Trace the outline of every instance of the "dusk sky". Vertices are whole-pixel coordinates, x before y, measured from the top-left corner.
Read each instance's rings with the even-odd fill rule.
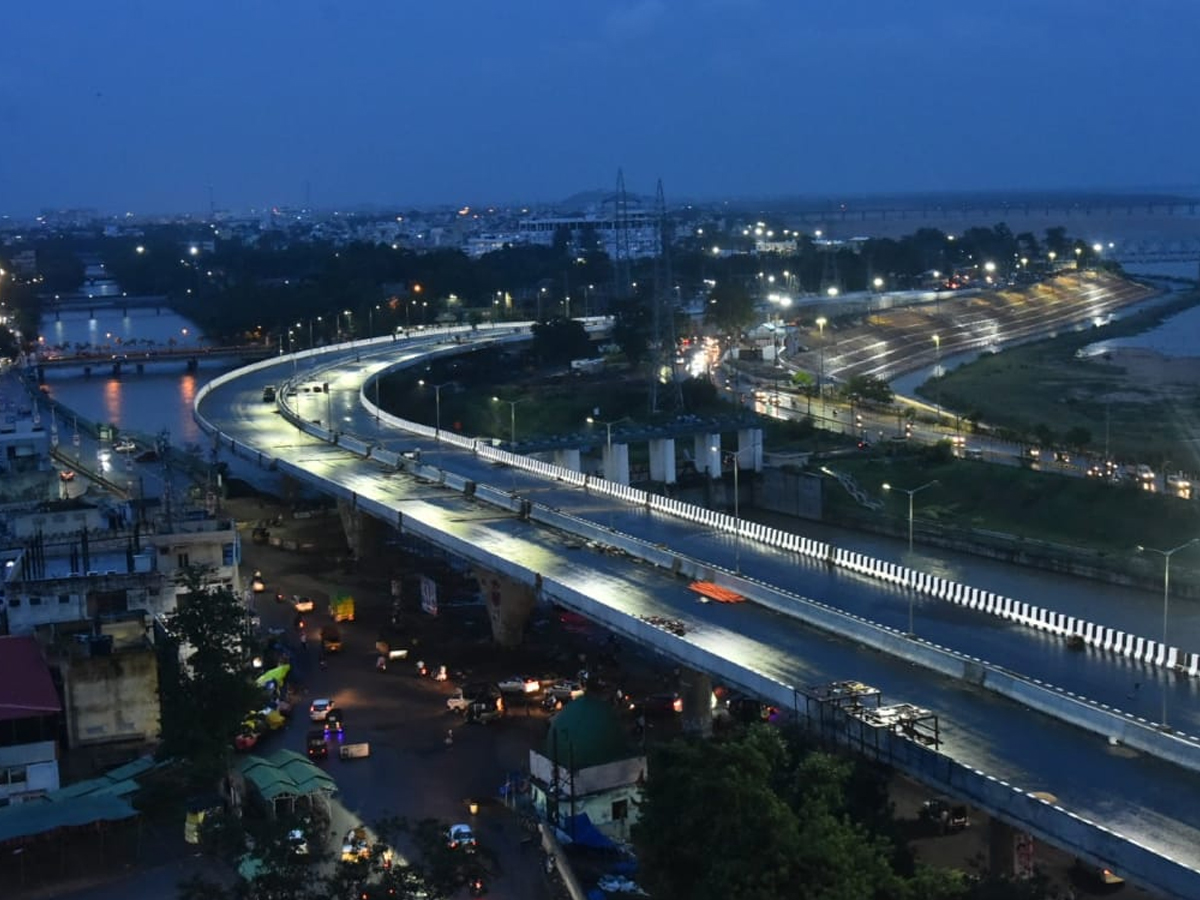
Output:
[[[205,4],[152,0],[51,0],[5,4],[0,59],[0,214],[25,216],[45,208],[84,207],[140,213],[208,210],[210,185],[218,208],[303,204],[324,208],[555,201],[582,190],[611,189],[620,166],[631,191],[650,193],[661,176],[669,200],[959,190],[1157,187],[1200,185],[1200,77],[1193,46],[1200,29],[1198,0],[958,0],[692,0],[425,2],[414,0],[213,0]]]

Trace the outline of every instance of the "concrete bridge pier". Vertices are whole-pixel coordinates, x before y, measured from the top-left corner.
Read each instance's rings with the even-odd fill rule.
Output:
[[[348,501],[339,499],[336,504],[348,547],[356,559],[361,560],[378,559],[383,553],[388,527],[374,517],[364,513],[357,508],[356,497]]]
[[[719,477],[722,470],[720,452],[720,434],[699,434],[694,436],[694,458],[697,471],[701,474],[707,474],[712,478]]]
[[[1033,874],[1034,839],[1031,835],[991,817],[988,832],[989,864],[990,871],[1010,875],[1019,879],[1029,879]]]
[[[652,481],[670,485],[676,482],[676,468],[675,445],[674,439],[666,438],[662,439],[653,439],[649,442],[650,476]]]
[[[112,363],[112,373],[113,377],[120,377],[122,367],[120,361]]]
[[[738,430],[738,446],[737,457],[740,468],[749,469],[756,473],[761,473],[763,468],[763,434],[761,429],[756,428]]]
[[[603,453],[603,467],[605,479],[624,485],[629,485],[630,479],[628,445],[623,443],[614,443],[610,445],[606,444]]]
[[[188,373],[195,373],[198,369],[198,359],[195,357],[191,357],[187,359],[186,368]]]
[[[136,364],[136,371],[138,375],[144,374],[145,367],[144,363],[140,362]]]
[[[685,732],[707,737],[712,735],[712,686],[711,677],[706,673],[685,668],[680,669],[678,690],[683,703],[682,726]]]
[[[493,638],[498,645],[508,648],[521,646],[526,625],[535,605],[538,591],[537,587],[524,584],[501,574],[484,569],[476,569],[474,573],[480,585],[488,612]]]
[[[557,467],[568,469],[575,472],[581,472],[581,465],[580,452],[578,448],[567,448],[554,451],[554,463]]]

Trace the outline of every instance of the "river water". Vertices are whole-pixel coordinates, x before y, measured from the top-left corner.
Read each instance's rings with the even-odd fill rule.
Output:
[[[153,434],[168,430],[172,444],[182,448],[203,443],[203,436],[192,417],[192,401],[204,383],[232,367],[222,362],[205,362],[201,355],[199,371],[186,373],[184,361],[150,367],[141,374],[128,369],[115,378],[106,366],[95,366],[90,377],[83,376],[82,369],[47,369],[46,376],[47,393],[88,419],[113,424],[124,430]],[[63,312],[60,317],[45,316],[40,324],[39,340],[45,347],[85,348],[93,352],[116,353],[167,347],[201,347],[200,333],[194,323],[167,309],[129,309],[127,314],[119,309],[96,309],[94,318],[86,311]]]

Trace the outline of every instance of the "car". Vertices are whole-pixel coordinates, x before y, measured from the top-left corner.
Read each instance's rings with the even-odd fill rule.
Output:
[[[59,472],[60,481],[65,482],[70,482],[74,480],[77,474],[72,470],[68,469],[64,469]]]
[[[578,681],[564,680],[559,680],[554,682],[546,688],[546,694],[558,700],[568,701],[576,699],[584,694],[585,690],[582,684]]]
[[[919,815],[923,820],[936,826],[943,833],[962,830],[970,825],[967,807],[961,804],[954,804],[950,801],[943,798],[934,798],[924,801]]]
[[[477,841],[470,826],[466,824],[454,824],[447,830],[447,845],[449,849],[454,850],[462,849],[469,853],[473,853],[477,848]]]
[[[320,631],[320,637],[322,649],[327,653],[331,653],[340,652],[342,648],[342,637],[340,632],[334,625],[326,625]]]
[[[302,596],[296,596],[293,600],[293,606],[297,612],[312,612],[316,606],[311,598]]]
[[[137,444],[133,441],[127,438],[117,441],[113,448],[117,453],[134,453],[137,449]]]
[[[267,385],[263,387],[262,396],[262,400],[265,402],[273,402],[276,398],[276,389],[274,385]]]
[[[631,711],[638,715],[643,715],[647,717],[667,717],[682,714],[683,710],[683,701],[679,694],[669,692],[662,692],[645,696],[631,705]]]
[[[310,705],[310,720],[316,722],[324,722],[329,712],[333,710],[335,705],[333,700],[324,698],[314,699]]]
[[[344,714],[343,710],[334,708],[328,711],[324,720],[324,729],[323,733],[325,737],[336,736],[340,739],[344,734]]]
[[[462,688],[457,688],[446,701],[446,707],[451,711],[461,713],[465,713],[468,709],[473,701],[470,697],[466,696]]]
[[[503,698],[499,696],[487,696],[477,698],[470,703],[466,711],[467,723],[486,724],[503,717],[505,710]]]
[[[1103,866],[1097,866],[1080,859],[1076,859],[1072,873],[1077,881],[1082,881],[1089,888],[1098,892],[1107,893],[1117,889],[1126,881],[1110,869]]]
[[[326,741],[326,732],[321,729],[312,729],[307,732],[306,739],[306,748],[307,754],[310,760],[322,760],[328,758],[328,747]]]
[[[500,691],[506,693],[519,693],[530,694],[535,693],[541,689],[541,684],[539,680],[535,678],[518,676],[512,676],[500,680],[497,685]]]

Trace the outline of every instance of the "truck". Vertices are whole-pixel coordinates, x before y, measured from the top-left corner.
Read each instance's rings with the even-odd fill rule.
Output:
[[[329,606],[329,613],[335,622],[353,622],[355,619],[355,601],[352,595],[339,594],[332,599]]]

